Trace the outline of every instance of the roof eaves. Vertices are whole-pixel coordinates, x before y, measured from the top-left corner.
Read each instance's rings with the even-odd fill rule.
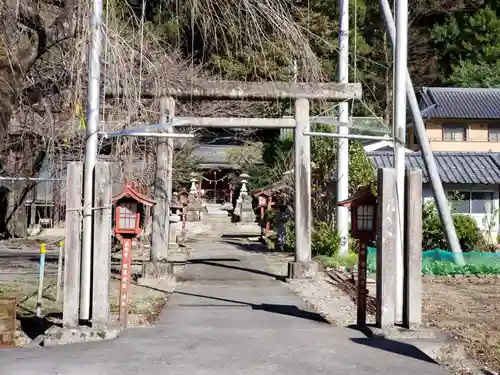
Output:
[[[434,153],[442,182],[449,184],[500,184],[500,153],[478,152],[438,152]],[[390,158],[392,152],[382,151],[376,152],[367,153],[375,167],[392,167],[392,162]],[[421,153],[406,154],[405,163],[407,167],[420,169],[423,171],[424,183],[428,182],[428,178],[423,161]]]

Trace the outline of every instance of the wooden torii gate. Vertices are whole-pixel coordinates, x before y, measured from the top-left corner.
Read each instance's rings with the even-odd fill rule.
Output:
[[[160,98],[160,123],[143,127],[105,134],[109,137],[122,136],[158,136],[154,198],[157,203],[154,211],[152,237],[152,260],[166,260],[168,255],[170,202],[172,194],[172,170],[174,129],[179,126],[227,128],[294,128],[295,190],[295,231],[296,238],[294,262],[289,263],[289,277],[311,277],[317,272],[315,266],[311,259],[311,239],[312,221],[311,198],[311,165],[309,129],[310,112],[309,105],[311,100],[319,100],[327,102],[336,102],[362,98],[361,84],[316,83],[260,82],[190,80],[180,87],[157,88],[153,82],[145,82],[143,89],[143,97]],[[202,100],[242,100],[265,101],[290,99],[295,101],[295,118],[246,118],[196,117],[175,117],[175,99]]]

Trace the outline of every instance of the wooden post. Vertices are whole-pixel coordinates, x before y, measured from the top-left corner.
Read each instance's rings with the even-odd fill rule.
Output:
[[[421,277],[422,261],[422,171],[415,169],[406,169],[406,184],[405,211],[405,228],[404,267],[404,279],[403,320],[403,325],[407,328],[417,328],[421,325],[422,319],[422,281]]]
[[[173,145],[173,139],[159,138],[157,145],[154,193],[156,204],[153,211],[152,246],[151,256],[153,263],[166,260],[168,255],[169,235],[170,202],[172,186],[172,167]],[[160,123],[166,123],[170,116],[174,116],[175,102],[171,97],[162,97],[160,100]]]
[[[378,196],[377,203],[378,211],[377,224],[378,228],[376,269],[377,308],[376,313],[376,322],[378,327],[383,329],[393,327],[395,323],[396,273],[396,238],[395,236],[397,221],[396,170],[391,168],[383,168],[378,170]]]
[[[94,190],[95,194],[94,225],[99,230],[95,230],[93,236],[93,279],[92,302],[92,313],[91,317],[93,326],[99,328],[104,328],[108,325],[110,312],[109,302],[111,259],[112,214],[112,196],[111,167],[110,163],[104,162],[97,162],[95,170],[95,185]]]
[[[357,292],[357,326],[366,326],[366,316],[367,294],[366,282],[367,280],[367,241],[361,238],[359,242],[358,267]]]
[[[295,103],[296,117],[296,123],[294,141],[294,150],[295,166],[294,170],[295,180],[294,207],[295,211],[295,231],[296,237],[294,262],[289,264],[289,277],[293,278],[297,277],[314,277],[317,271],[317,264],[311,261],[311,230],[312,224],[311,209],[311,170],[310,147],[310,137],[302,134],[309,129],[309,103],[308,99],[302,98],[298,98]]]
[[[67,328],[76,328],[79,322],[80,278],[81,246],[81,230],[82,224],[81,220],[82,198],[83,163],[79,162],[69,162],[67,169],[66,213],[64,257],[65,261],[64,266],[64,287],[63,310],[63,326]]]
[[[120,324],[123,328],[127,327],[128,312],[129,296],[130,278],[131,272],[132,250],[132,240],[129,238],[122,238],[122,251],[121,272],[120,293],[119,300],[120,298],[119,307],[119,320]]]

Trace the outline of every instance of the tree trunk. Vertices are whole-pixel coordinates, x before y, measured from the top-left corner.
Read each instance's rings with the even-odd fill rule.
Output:
[[[24,87],[26,77],[34,63],[51,48],[74,34],[76,24],[77,6],[77,0],[3,0],[0,5],[0,36],[0,79],[1,83],[0,88],[0,143],[4,143],[12,117],[16,110]],[[43,98],[40,93],[39,99]]]

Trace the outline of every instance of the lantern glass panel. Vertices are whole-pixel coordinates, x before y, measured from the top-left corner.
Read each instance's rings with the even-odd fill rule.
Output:
[[[136,223],[137,203],[122,203],[119,208],[119,229],[136,229]]]
[[[357,207],[357,230],[366,232],[373,230],[374,206],[366,205],[361,205]]]

